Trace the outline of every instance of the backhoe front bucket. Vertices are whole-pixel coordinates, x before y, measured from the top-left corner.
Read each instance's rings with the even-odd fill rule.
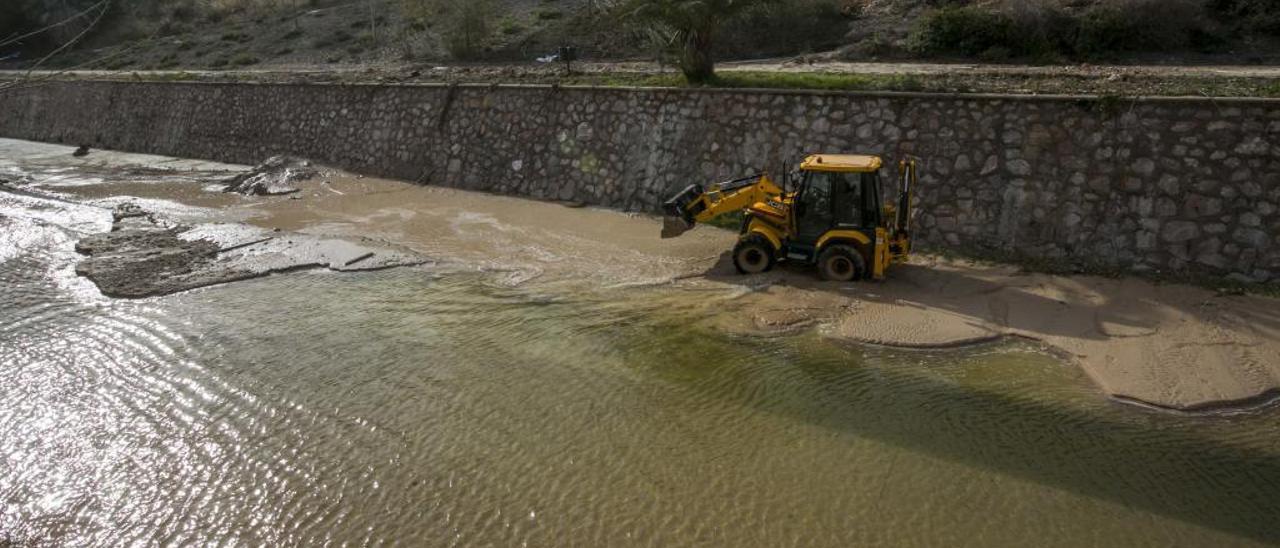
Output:
[[[695,217],[699,211],[693,211],[705,207],[698,199],[703,193],[702,187],[695,184],[688,187],[663,204],[664,219],[661,237],[665,239],[676,238],[696,226]]]
[[[663,225],[661,235],[662,239],[668,239],[675,238],[690,230],[695,226],[694,223],[687,222],[683,217],[678,217],[667,215],[663,216]]]

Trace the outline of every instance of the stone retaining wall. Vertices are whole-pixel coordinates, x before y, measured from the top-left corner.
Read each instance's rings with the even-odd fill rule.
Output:
[[[846,151],[921,157],[923,165],[917,225],[922,243],[937,248],[1077,263],[1083,266],[1228,275],[1241,281],[1279,281],[1280,273],[1280,102],[1261,100],[1119,99],[713,90],[411,85],[296,85],[111,82],[55,82],[0,93],[0,136],[252,164],[272,154],[289,153],[371,174],[498,193],[577,201],[631,210],[654,211],[666,196],[688,184],[738,176],[765,167],[775,169],[809,151]]]

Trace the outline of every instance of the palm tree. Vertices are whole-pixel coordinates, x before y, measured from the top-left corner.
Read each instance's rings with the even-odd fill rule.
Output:
[[[715,35],[722,22],[750,6],[768,0],[632,0],[627,5],[626,13],[650,27],[652,34],[664,37],[667,46],[676,50],[676,64],[690,83],[705,83],[714,78],[714,66],[713,49]]]

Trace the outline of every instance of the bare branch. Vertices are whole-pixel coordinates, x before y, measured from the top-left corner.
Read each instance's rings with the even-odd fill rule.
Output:
[[[72,38],[40,59],[27,70],[26,77],[29,77],[32,71],[38,68],[51,58],[61,52],[75,44],[91,31],[95,28],[109,10],[111,5],[111,0],[102,0],[93,6],[101,6],[101,10],[90,24],[85,27],[82,31]],[[93,10],[93,7],[88,8]]]
[[[100,1],[63,20],[34,31],[0,41],[0,48],[7,46],[25,39],[60,27],[70,23],[84,16],[97,7],[107,2],[109,0],[100,0]]]

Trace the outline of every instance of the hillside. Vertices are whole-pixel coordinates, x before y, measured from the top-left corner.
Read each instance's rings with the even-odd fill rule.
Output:
[[[118,70],[213,69],[376,66],[411,63],[455,64],[459,62],[527,63],[566,44],[575,46],[585,60],[660,59],[664,50],[622,15],[616,2],[598,0],[144,0],[109,8],[91,29],[100,0],[19,0],[0,9],[0,46],[0,60],[8,68],[84,68]],[[970,60],[1056,64],[1078,62],[1263,64],[1280,60],[1280,3],[1265,0],[829,0],[777,0],[761,3],[723,24],[715,45],[720,59],[750,59],[799,56],[809,61],[922,60]],[[43,33],[16,40],[20,35],[75,15],[76,7],[89,10],[84,16]],[[82,39],[40,64],[41,57],[84,32]]]

